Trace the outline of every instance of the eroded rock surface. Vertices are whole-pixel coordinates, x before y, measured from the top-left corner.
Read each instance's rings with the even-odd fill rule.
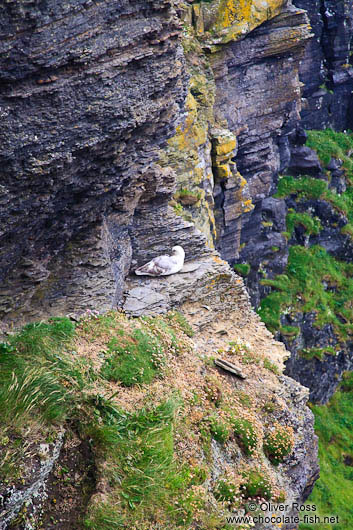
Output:
[[[122,285],[131,261],[131,245],[129,231],[136,206],[145,188],[153,189],[159,177],[158,171],[148,171],[156,158],[158,149],[173,133],[175,126],[182,116],[186,79],[179,40],[180,22],[169,0],[99,1],[24,3],[18,0],[0,6],[1,57],[0,61],[2,138],[0,156],[2,169],[1,196],[0,315],[4,322],[18,321],[92,307],[107,309],[121,300]]]

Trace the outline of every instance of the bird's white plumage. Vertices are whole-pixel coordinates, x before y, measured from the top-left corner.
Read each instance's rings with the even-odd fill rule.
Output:
[[[184,265],[185,253],[181,246],[176,246],[172,248],[172,256],[164,255],[158,256],[152,259],[152,260],[141,267],[135,270],[136,275],[162,276],[174,274],[180,271]]]

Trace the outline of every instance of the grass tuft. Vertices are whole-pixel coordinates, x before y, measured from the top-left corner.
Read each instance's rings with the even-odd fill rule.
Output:
[[[103,377],[109,380],[119,382],[125,386],[129,387],[136,384],[149,383],[160,373],[165,361],[163,348],[159,340],[145,330],[135,329],[132,333],[117,337],[111,339],[108,345],[108,356],[102,368],[101,373]]]
[[[247,455],[251,455],[256,451],[258,441],[256,432],[254,427],[250,420],[243,418],[237,418],[232,421],[232,426],[236,437],[245,454]]]

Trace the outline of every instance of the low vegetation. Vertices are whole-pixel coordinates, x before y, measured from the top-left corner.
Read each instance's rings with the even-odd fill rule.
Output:
[[[296,211],[289,208],[286,221],[287,225],[287,231],[291,236],[295,227],[299,225],[305,229],[305,233],[308,235],[314,234],[315,235],[319,234],[321,227],[321,223],[318,217],[313,218],[312,216],[305,212],[301,213]]]
[[[284,461],[285,458],[292,452],[294,443],[293,433],[293,429],[289,427],[284,427],[278,424],[273,427],[273,429],[268,432],[264,439],[263,446],[265,453],[273,464],[276,465]]]
[[[245,498],[258,499],[265,499],[269,500],[272,496],[272,487],[271,482],[268,476],[263,472],[256,469],[250,470],[243,475],[245,480],[242,486],[242,492]]]
[[[352,185],[353,183],[353,161],[352,157],[353,149],[353,133],[347,133],[337,132],[331,129],[326,129],[322,131],[314,130],[308,132],[307,146],[315,150],[322,164],[326,167],[332,158],[340,159],[342,162],[342,167],[345,171],[345,176]]]
[[[263,413],[267,421],[276,408],[262,412],[255,397],[240,389],[235,390],[227,378],[215,368],[213,358],[203,359],[191,354],[193,329],[182,314],[174,311],[162,316],[130,319],[121,312],[112,312],[102,315],[90,310],[79,322],[74,323],[66,317],[28,325],[18,332],[8,335],[6,341],[0,344],[0,401],[1,423],[0,446],[2,457],[0,464],[0,496],[7,485],[22,486],[31,476],[31,460],[43,444],[54,444],[60,431],[65,430],[68,439],[73,436],[89,445],[98,488],[92,498],[93,481],[79,516],[78,527],[92,530],[129,529],[145,530],[178,528],[188,530],[194,524],[206,530],[224,530],[224,508],[246,508],[246,502],[251,496],[269,498],[277,492],[275,467],[267,461],[265,470],[255,471],[252,466],[264,464],[263,431]],[[275,367],[246,344],[235,339],[227,344],[223,352],[246,369],[254,365],[275,372]],[[229,450],[237,454],[237,465],[225,470],[224,478],[214,474],[214,460],[216,452]],[[57,473],[58,480],[74,480],[62,466]],[[26,521],[29,512],[27,508],[20,513],[21,524]],[[50,503],[54,508],[56,500],[51,498]],[[274,377],[266,372],[263,377]],[[54,521],[61,517],[55,514]]]
[[[246,277],[250,272],[251,268],[249,264],[245,263],[246,264],[235,264],[234,267],[233,266],[235,272],[244,277]]]
[[[294,317],[297,312],[313,312],[316,316],[316,325],[320,327],[326,324],[331,324],[337,335],[344,340],[353,333],[353,307],[351,302],[353,294],[353,265],[333,258],[323,247],[316,245],[309,248],[298,246],[290,247],[287,269],[283,274],[279,275],[273,280],[262,280],[262,284],[273,287],[274,291],[262,300],[259,310],[259,314],[270,330],[274,332],[281,329],[281,314],[293,314]]]
[[[331,325],[338,340],[332,346],[304,348],[299,352],[304,358],[321,360],[327,355],[338,355],[347,340],[351,340],[353,329],[353,307],[352,303],[353,289],[353,264],[338,260],[317,244],[306,248],[297,245],[290,248],[288,264],[284,273],[271,280],[263,280],[262,284],[273,287],[273,291],[262,301],[259,312],[269,329],[280,332],[288,340],[294,340],[299,331],[299,327],[280,324],[284,316],[293,317],[293,323],[298,312],[315,314],[315,325],[319,328],[327,324]],[[311,216],[312,200],[324,201],[330,205],[333,213],[330,227],[339,233],[353,237],[353,133],[339,133],[329,129],[322,131],[309,131],[307,145],[316,151],[324,170],[323,180],[306,176],[297,177],[287,176],[279,180],[277,197],[284,198],[289,197],[297,203],[297,210],[288,210],[286,235],[289,240],[296,226],[301,225],[308,236],[318,235],[321,229],[320,220]],[[315,416],[315,431],[319,438],[320,476],[307,503],[317,505],[316,514],[322,516],[339,516],[334,525],[320,522],[320,530],[342,530],[353,527],[353,491],[351,485],[353,478],[353,374],[347,372],[338,390],[326,406],[311,406]],[[281,426],[277,426],[264,437],[263,450],[275,466],[290,454],[292,442],[291,433]],[[342,170],[347,189],[341,194],[330,188],[332,173],[327,166],[335,158],[337,167]],[[300,524],[300,530],[315,529],[318,525]],[[270,401],[264,408],[271,411],[274,406]]]
[[[101,370],[102,376],[107,379],[112,381],[119,382],[125,386],[129,387],[139,383],[150,383],[154,377],[161,373],[162,368],[165,362],[163,347],[159,340],[143,329],[136,329],[131,333],[121,336],[112,338],[107,345],[107,355]]]
[[[353,378],[352,373],[347,373],[339,389],[326,406],[311,406],[315,416],[315,430],[319,438],[320,477],[315,486],[313,492],[307,502],[317,505],[317,513],[321,515],[336,515],[339,519],[338,524],[321,524],[320,529],[327,530],[345,530],[353,527],[353,514],[351,508],[353,504],[353,491],[352,487],[353,473],[353,431],[352,427],[353,409]],[[300,530],[307,530],[317,528],[315,525],[300,524]]]
[[[72,375],[74,368],[69,358],[61,356],[61,350],[74,334],[74,325],[68,318],[56,318],[47,323],[41,322],[25,326],[22,331],[9,337],[7,341],[0,344],[0,416],[4,425],[21,427],[35,412],[41,422],[62,421],[71,409],[69,392],[65,385]]]
[[[246,455],[252,455],[257,448],[258,440],[257,434],[254,426],[250,420],[245,418],[237,418],[232,421],[232,427],[235,435]]]

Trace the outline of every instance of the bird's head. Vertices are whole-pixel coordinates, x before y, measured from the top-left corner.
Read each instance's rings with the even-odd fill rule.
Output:
[[[175,255],[182,256],[184,259],[185,255],[184,249],[180,246],[174,246],[172,249],[172,253]]]

